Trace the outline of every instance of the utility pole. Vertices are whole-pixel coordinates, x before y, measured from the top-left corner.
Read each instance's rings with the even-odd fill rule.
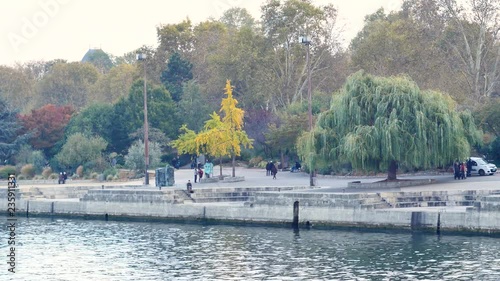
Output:
[[[142,54],[137,54],[137,60],[141,60],[143,62],[144,72],[143,94],[144,98],[144,134],[145,156],[145,185],[149,185],[149,176],[148,172],[149,162],[149,147],[148,142],[149,144],[148,127],[148,116],[147,111],[148,113],[147,104],[147,99],[146,78],[146,60],[147,56],[148,55],[140,53]]]
[[[301,37],[301,43],[305,45],[307,49],[306,56],[307,77],[308,91],[308,111],[309,127],[309,131],[312,132],[313,128],[312,107],[312,102],[311,81],[311,73],[310,52],[310,46],[311,42],[309,38],[307,36],[305,37]],[[312,159],[310,159],[310,186],[315,186],[314,181],[314,169],[312,163]]]

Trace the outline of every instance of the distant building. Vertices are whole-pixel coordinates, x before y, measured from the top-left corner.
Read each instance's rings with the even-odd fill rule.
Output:
[[[104,73],[110,70],[113,65],[113,63],[110,58],[109,55],[99,48],[90,48],[83,57],[81,61],[83,63],[90,63],[100,70],[101,73]]]

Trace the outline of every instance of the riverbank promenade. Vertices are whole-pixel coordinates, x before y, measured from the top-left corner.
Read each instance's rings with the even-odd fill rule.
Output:
[[[416,180],[431,179],[433,183],[399,188],[382,188],[378,187],[366,188],[349,188],[348,183],[358,181],[365,183],[372,183],[384,180],[387,175],[381,174],[374,176],[328,176],[318,175],[315,181],[317,185],[308,192],[350,192],[354,193],[367,192],[402,191],[426,191],[449,190],[482,189],[493,189],[500,188],[500,176],[498,172],[491,176],[475,176],[462,180],[454,180],[451,173],[426,172],[413,174],[399,174],[397,179],[406,180]],[[222,181],[212,182],[195,183],[192,169],[183,169],[175,170],[175,186],[166,186],[161,189],[185,189],[189,179],[194,189],[238,187],[266,187],[270,186],[281,187],[299,186],[304,187],[309,187],[309,174],[302,172],[279,171],[276,179],[272,180],[272,176],[266,176],[266,171],[262,169],[237,167],[235,171],[236,177],[244,177],[243,181],[226,182]],[[86,186],[97,188],[104,186],[106,188],[130,188],[150,190],[159,190],[155,185],[155,180],[152,176],[147,187],[142,179],[122,181],[69,180],[63,185],[57,184],[57,180],[42,180],[38,181],[22,180],[18,182],[21,189],[34,187],[41,188],[50,188],[70,186]],[[222,175],[229,177],[232,173],[232,167],[223,167]],[[213,177],[218,177],[220,173],[220,167],[215,165]],[[8,182],[0,180],[1,188],[6,188]],[[150,171],[150,175],[154,175],[154,171]]]
[[[142,180],[115,182],[71,181],[60,185],[54,182],[19,181],[19,188],[16,192],[16,208],[26,215],[51,215],[114,218],[171,219],[228,221],[252,223],[292,224],[297,227],[314,225],[383,228],[442,230],[488,233],[500,233],[500,175],[470,177],[464,180],[454,180],[452,175],[447,173],[433,173],[397,175],[402,184],[419,182],[411,187],[379,183],[385,179],[385,175],[367,177],[361,176],[317,176],[314,187],[309,187],[309,175],[305,173],[278,172],[276,180],[266,174],[265,169],[236,168],[236,178],[230,177],[233,169],[224,167],[222,173],[226,177],[222,180],[214,181],[202,179],[202,183],[194,181],[193,171],[189,169],[175,170],[175,186],[156,187],[154,177],[150,179],[150,185],[144,185]],[[0,194],[0,209],[7,209],[6,191]],[[194,193],[187,193],[186,186],[188,180],[192,182]],[[216,165],[214,172],[216,176],[221,172]],[[7,186],[6,181],[1,188]]]

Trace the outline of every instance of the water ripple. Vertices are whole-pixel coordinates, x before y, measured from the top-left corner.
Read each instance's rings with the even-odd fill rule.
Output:
[[[55,220],[34,218],[20,221],[18,229],[18,242],[23,244],[17,248],[18,268],[15,280],[247,280],[500,280],[500,245],[497,238],[454,236],[437,237],[432,235],[364,232],[358,231],[323,231],[317,230],[294,232],[288,229],[261,227],[189,225],[173,224],[92,221],[76,220]],[[7,245],[6,240],[2,237],[2,245]]]

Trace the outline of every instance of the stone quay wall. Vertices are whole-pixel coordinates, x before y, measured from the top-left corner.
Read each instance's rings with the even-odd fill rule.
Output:
[[[386,199],[393,195],[392,201],[410,199],[425,202],[422,198],[429,197],[436,201],[436,196],[424,192],[420,194],[410,193],[342,193],[294,192],[270,191],[272,188],[253,191],[249,188],[241,190],[223,189],[223,194],[247,192],[248,199],[244,202],[225,202],[197,203],[181,197],[191,198],[182,190],[90,190],[83,198],[62,200],[35,200],[21,196],[16,197],[16,216],[50,215],[55,216],[110,218],[153,219],[213,220],[229,222],[264,223],[290,225],[297,220],[299,226],[355,227],[372,228],[389,228],[415,230],[490,233],[500,234],[500,195],[494,195],[499,191],[490,192],[482,191],[472,197],[471,191],[440,192],[438,196],[460,200],[460,196],[472,202],[469,206],[463,206],[459,209],[449,207],[397,208]],[[5,192],[0,192],[0,213],[6,213],[8,203]],[[205,193],[212,196],[217,193],[215,189]]]

